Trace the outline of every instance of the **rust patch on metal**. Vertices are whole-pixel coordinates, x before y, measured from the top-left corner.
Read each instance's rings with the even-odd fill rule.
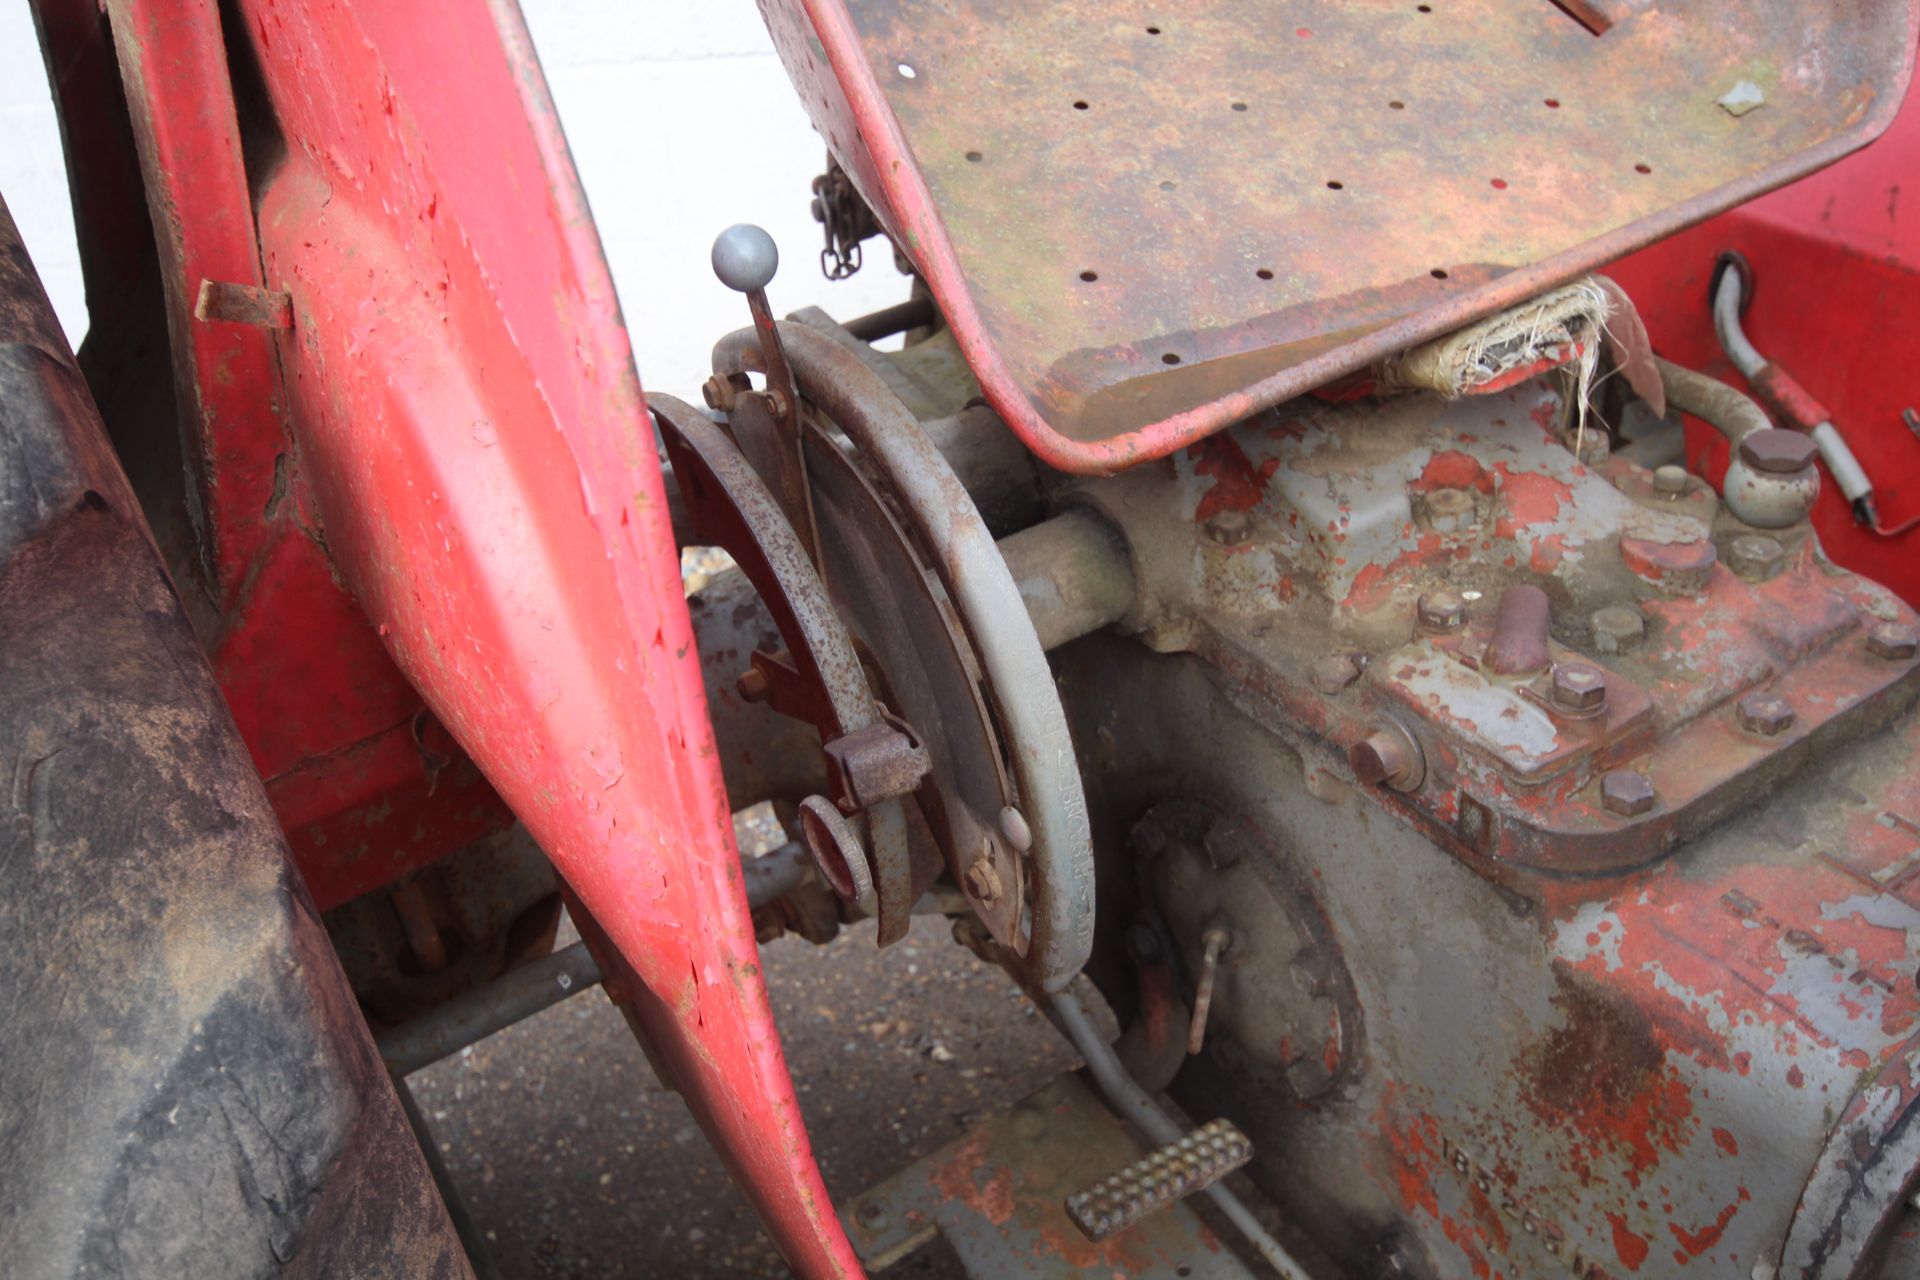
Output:
[[[1644,1012],[1625,1002],[1618,993],[1576,974],[1563,974],[1554,1001],[1564,1019],[1522,1066],[1522,1095],[1535,1113],[1574,1140],[1570,1158],[1574,1172],[1584,1183],[1595,1175],[1594,1162],[1604,1151],[1623,1155],[1627,1179],[1636,1189],[1665,1154],[1677,1154],[1689,1140],[1693,1104],[1687,1084],[1667,1065],[1666,1052]]]
[[[929,1182],[948,1198],[969,1206],[994,1225],[1005,1224],[1014,1215],[1013,1169],[1005,1165],[996,1166],[991,1159],[991,1131],[981,1131],[972,1136],[945,1162],[930,1172]]]
[[[1264,495],[1267,483],[1280,465],[1277,457],[1266,458],[1256,468],[1240,445],[1229,435],[1215,435],[1193,447],[1191,452],[1196,473],[1211,478],[1214,484],[1201,497],[1194,516],[1195,522],[1203,522],[1224,511],[1245,512],[1257,506]]]

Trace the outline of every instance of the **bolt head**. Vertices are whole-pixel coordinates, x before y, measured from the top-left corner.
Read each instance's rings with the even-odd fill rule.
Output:
[[[1656,803],[1656,794],[1652,783],[1646,774],[1635,770],[1613,770],[1603,776],[1601,784],[1602,803],[1608,811],[1623,816],[1638,816],[1652,810]]]
[[[1457,488],[1439,488],[1428,493],[1425,498],[1424,509],[1429,526],[1438,532],[1447,533],[1459,532],[1471,529],[1475,525],[1476,508],[1472,492]]]
[[[1601,429],[1582,433],[1572,432],[1574,439],[1569,442],[1571,448],[1577,448],[1577,457],[1580,462],[1592,466],[1599,466],[1606,463],[1611,457],[1611,442],[1607,433]]]
[[[1740,699],[1736,709],[1738,722],[1747,731],[1763,736],[1775,736],[1790,729],[1796,717],[1791,706],[1778,695],[1767,693],[1751,693]]]
[[[777,247],[769,233],[759,226],[743,223],[727,228],[715,239],[711,253],[711,264],[715,274],[726,287],[742,293],[764,289],[776,273],[779,257]]]
[[[1329,695],[1341,692],[1353,684],[1361,673],[1353,658],[1345,654],[1331,654],[1318,659],[1311,668],[1311,681],[1318,692]]]
[[[1436,591],[1423,594],[1419,597],[1416,608],[1417,621],[1421,628],[1433,632],[1452,632],[1465,626],[1467,618],[1465,601],[1452,591]]]
[[[1608,606],[1595,611],[1589,621],[1595,650],[1604,654],[1616,654],[1630,651],[1641,645],[1645,635],[1645,618],[1638,609],[1630,606]]]
[[[1599,710],[1606,701],[1606,678],[1597,667],[1578,663],[1562,663],[1556,665],[1552,673],[1550,687],[1551,699],[1555,706],[1570,712],[1591,712]]]
[[[1652,485],[1655,491],[1663,494],[1676,495],[1685,493],[1689,487],[1689,473],[1685,467],[1672,464],[1657,466],[1652,475]]]
[[[1209,519],[1206,525],[1206,533],[1211,540],[1222,546],[1238,546],[1248,541],[1252,532],[1252,521],[1247,512],[1230,510],[1220,512]]]
[[[1762,535],[1747,534],[1734,538],[1727,547],[1726,564],[1736,575],[1749,580],[1766,580],[1778,574],[1785,565],[1785,550],[1776,539]]]
[[[963,875],[964,886],[969,895],[985,904],[998,900],[1003,888],[1000,878],[989,857],[982,856]]]
[[[1386,723],[1375,728],[1362,740],[1349,749],[1349,763],[1357,779],[1364,785],[1382,785],[1396,791],[1414,791],[1425,779],[1424,759],[1417,744],[1406,730],[1396,724]]]
[[[1811,437],[1794,430],[1768,429],[1750,433],[1741,441],[1738,452],[1741,461],[1756,471],[1778,474],[1797,473],[1811,466],[1818,449]]]
[[[1866,638],[1866,647],[1871,654],[1882,659],[1895,660],[1908,660],[1915,656],[1920,639],[1912,627],[1897,623],[1880,623],[1869,629]]]

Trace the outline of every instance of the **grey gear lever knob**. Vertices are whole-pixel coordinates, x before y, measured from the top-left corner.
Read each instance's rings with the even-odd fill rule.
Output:
[[[762,228],[756,225],[743,223],[727,228],[714,241],[711,254],[712,267],[719,280],[730,289],[745,293],[764,289],[774,276],[778,265],[778,250],[773,238]]]

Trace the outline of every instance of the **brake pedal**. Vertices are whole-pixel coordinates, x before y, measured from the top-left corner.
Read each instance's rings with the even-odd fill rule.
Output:
[[[1064,1200],[1067,1214],[1090,1240],[1102,1241],[1192,1193],[1207,1188],[1232,1171],[1249,1162],[1253,1153],[1250,1140],[1232,1123],[1224,1118],[1215,1120]]]

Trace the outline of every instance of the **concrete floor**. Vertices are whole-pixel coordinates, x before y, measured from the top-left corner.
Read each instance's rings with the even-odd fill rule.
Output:
[[[582,994],[412,1077],[411,1086],[500,1273],[504,1277],[756,1277],[788,1274],[677,1095],[660,1090],[618,1012],[596,991]],[[1009,982],[951,941],[944,919],[919,916],[907,940],[884,952],[876,949],[871,921],[849,928],[825,948],[788,937],[763,947],[763,966],[807,1125],[829,1189],[839,1202],[962,1134],[976,1119],[1024,1097],[1079,1061]],[[962,1274],[937,1244],[887,1273],[921,1280]]]

